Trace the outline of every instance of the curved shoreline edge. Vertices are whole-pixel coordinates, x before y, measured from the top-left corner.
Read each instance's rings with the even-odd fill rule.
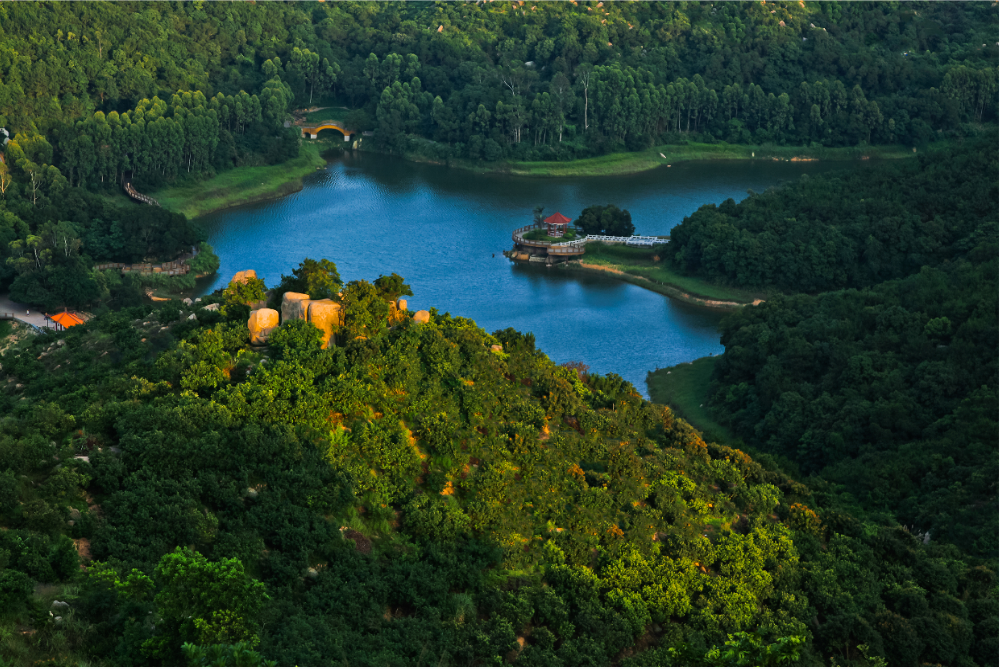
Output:
[[[477,173],[539,178],[624,176],[684,162],[750,160],[798,162],[803,161],[857,161],[870,159],[903,159],[920,155],[911,148],[896,146],[818,148],[694,143],[685,145],[664,145],[637,152],[626,152],[569,161],[496,163],[492,164],[476,163],[460,159],[441,161],[415,153],[408,153],[397,157],[412,163],[438,165]],[[194,218],[235,207],[286,196],[303,190],[302,178],[328,164],[330,151],[342,148],[305,140],[299,157],[278,165],[234,168],[208,180],[189,185],[160,188],[153,194],[163,207]],[[366,148],[359,141],[358,152],[383,153]]]
[[[717,144],[695,143],[676,145],[662,145],[641,151],[615,153],[602,156],[565,161],[477,163],[463,159],[440,160],[417,153],[405,153],[400,157],[411,162],[437,165],[470,171],[481,174],[498,174],[507,176],[552,178],[575,177],[625,176],[685,162],[749,160],[792,162],[832,161],[839,162],[912,158],[920,154],[914,148],[897,145],[854,147],[814,147],[728,144],[721,142]],[[359,144],[359,150],[380,153],[375,150],[362,148]]]
[[[627,273],[617,268],[580,261],[570,261],[552,266],[563,271],[569,271],[593,274],[611,275],[618,279],[640,287],[693,305],[726,311],[732,311],[745,306],[759,304],[765,300],[759,299],[746,302],[718,300],[693,295],[672,284],[661,284],[647,278]]]
[[[302,190],[304,177],[324,168],[330,162],[324,157],[325,147],[318,143],[303,143],[299,156],[291,160],[275,165],[234,168],[210,179],[192,184],[173,186],[157,190],[154,195],[164,208],[183,214],[192,219],[212,213],[248,204],[279,198]]]

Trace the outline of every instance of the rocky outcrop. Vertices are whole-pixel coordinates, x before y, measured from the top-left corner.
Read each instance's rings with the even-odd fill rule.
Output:
[[[235,274],[232,279],[230,283],[236,282],[239,283],[247,283],[251,279],[256,279],[257,277],[255,270],[251,269],[247,269],[249,270],[240,271]]]
[[[502,345],[498,344],[495,344],[491,346],[491,351],[495,353],[502,353],[503,349]]]
[[[344,313],[341,304],[329,299],[309,301],[308,308],[308,320],[323,332],[323,348],[327,348],[333,336],[344,323]]]
[[[276,310],[267,308],[252,310],[248,322],[251,344],[257,346],[266,344],[270,335],[279,325],[279,315]]]
[[[286,292],[283,296],[281,306],[281,318],[282,322],[286,322],[290,320],[308,320],[308,307],[311,300],[309,295],[300,293],[290,292]]]
[[[413,317],[413,321],[420,324],[429,322],[430,316],[429,312],[425,310],[420,310],[415,313]]]
[[[400,299],[389,304],[390,311],[389,312],[388,322],[390,327],[394,327],[402,324],[410,318],[407,308],[407,304],[406,300]]]

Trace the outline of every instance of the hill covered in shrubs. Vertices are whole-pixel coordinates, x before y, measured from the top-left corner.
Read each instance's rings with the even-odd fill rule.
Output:
[[[520,665],[808,663],[990,663],[996,656],[996,582],[994,570],[881,517],[852,513],[789,477],[767,457],[755,459],[724,444],[709,443],[669,409],[646,401],[623,379],[553,364],[528,336],[509,329],[488,334],[469,320],[432,311],[428,323],[384,318],[406,286],[395,277],[374,282],[352,281],[339,290],[346,322],[326,349],[312,323],[288,318],[261,348],[249,346],[247,291],[234,286],[190,307],[177,303],[112,310],[64,333],[3,341],[0,437],[0,610],[4,655],[19,663],[184,664],[429,664]]]

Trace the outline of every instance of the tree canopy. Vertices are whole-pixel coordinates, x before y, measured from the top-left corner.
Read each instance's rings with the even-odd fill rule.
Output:
[[[619,209],[616,205],[609,204],[604,206],[595,205],[585,208],[574,222],[574,226],[584,235],[632,236],[635,230],[630,213],[626,210]]]
[[[533,337],[509,329],[487,334],[471,321],[432,311],[428,324],[399,319],[392,301],[406,284],[400,276],[344,285],[345,335],[323,350],[319,331],[307,321],[289,321],[273,332],[266,351],[250,349],[245,310],[203,308],[224,299],[219,292],[186,315],[139,306],[108,312],[70,331],[12,342],[0,357],[7,383],[0,397],[0,478],[2,629],[31,624],[36,635],[18,635],[12,653],[26,663],[44,653],[68,665],[85,657],[113,664],[516,664],[787,664],[797,662],[989,663],[995,651],[996,569],[944,542],[916,537],[892,518],[858,510],[819,481],[808,487],[786,475],[770,456],[755,458],[728,446],[709,442],[670,409],[647,402],[622,378],[554,364],[535,347]],[[927,338],[953,337],[970,326],[954,312],[928,314]],[[43,612],[53,603],[33,596],[35,580],[54,583],[69,607],[57,621]]]

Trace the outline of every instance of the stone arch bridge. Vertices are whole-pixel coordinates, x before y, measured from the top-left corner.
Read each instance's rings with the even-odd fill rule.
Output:
[[[328,120],[313,124],[303,125],[300,126],[303,138],[308,137],[315,140],[321,130],[330,129],[336,130],[342,134],[345,142],[350,141],[352,136],[357,132],[350,129],[340,122],[332,120]]]

